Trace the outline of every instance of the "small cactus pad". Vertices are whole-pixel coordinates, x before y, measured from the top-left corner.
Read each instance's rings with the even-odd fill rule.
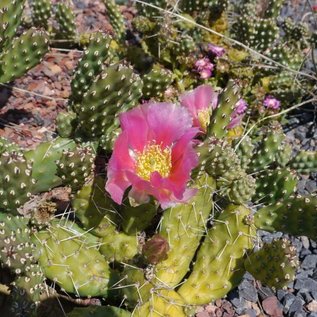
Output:
[[[254,218],[255,224],[258,229],[269,231],[279,231],[293,235],[299,236],[304,235],[312,239],[317,239],[317,198],[313,196],[305,197],[297,196],[299,197],[291,197],[285,200],[280,201],[273,205],[262,208],[256,213]]]
[[[87,93],[85,93],[81,104],[76,106],[74,110],[78,115],[78,124],[77,131],[78,135],[87,137],[92,139],[97,138],[104,134],[108,135],[108,128],[112,130],[114,129],[113,124],[118,114],[129,109],[137,103],[142,94],[142,82],[138,75],[134,74],[131,68],[121,65],[113,65],[106,68],[94,82],[91,86]]]
[[[27,159],[27,161],[32,163],[32,176],[36,181],[34,191],[35,193],[47,191],[54,187],[58,186],[62,184],[62,180],[56,175],[57,167],[56,161],[60,159],[64,150],[73,150],[76,146],[74,141],[70,139],[57,138],[51,141],[44,142],[39,145],[34,149],[26,152],[24,154]]]
[[[16,152],[6,152],[1,154],[0,161],[0,173],[1,177],[0,188],[0,210],[4,210],[16,214],[18,213],[17,208],[19,207],[29,200],[31,196],[34,191],[34,186],[36,182],[32,175],[32,164],[28,163],[25,157],[22,153]]]
[[[278,168],[272,171],[269,170],[261,173],[257,176],[257,182],[256,194],[254,198],[258,203],[271,204],[276,202],[281,199],[285,199],[289,197],[295,191],[297,183],[297,177],[294,172],[287,168],[282,169]]]
[[[9,82],[22,75],[27,71],[39,63],[44,55],[48,50],[48,36],[45,32],[36,30],[32,28],[21,35],[8,44],[0,55],[0,83],[4,83]]]
[[[166,239],[170,247],[167,259],[161,262],[157,265],[155,270],[157,279],[166,285],[172,287],[177,285],[182,279],[188,271],[190,263],[194,256],[201,239],[205,232],[206,224],[208,218],[213,208],[212,196],[215,189],[215,183],[213,179],[205,174],[198,179],[195,185],[198,191],[194,198],[186,204],[180,204],[165,211],[162,217],[162,221],[159,233],[162,237]]]
[[[174,291],[163,290],[159,290],[154,292],[148,302],[145,303],[141,306],[136,309],[133,316],[138,317],[143,317],[148,316],[155,317],[159,317],[163,316],[168,317],[186,317],[183,309],[184,305],[182,298]]]
[[[49,26],[49,19],[51,18],[52,14],[52,4],[51,0],[31,0],[30,3],[31,8],[32,12],[32,19],[34,26],[38,27],[42,27],[47,30],[48,30]]]
[[[55,18],[57,22],[59,27],[56,34],[57,38],[74,40],[75,39],[76,39],[77,34],[75,20],[75,16],[73,12],[72,8],[64,3],[58,3],[56,7]]]
[[[126,31],[124,18],[121,12],[119,7],[116,3],[115,0],[103,0],[104,5],[105,4],[107,12],[108,18],[109,16],[110,23],[113,28],[115,35],[115,37],[119,40],[123,40],[125,36]]]
[[[229,205],[220,215],[215,221],[214,226],[209,230],[201,247],[198,252],[196,260],[192,272],[187,281],[183,283],[178,292],[185,301],[187,303],[198,305],[206,304],[213,300],[223,297],[235,286],[239,283],[244,273],[243,260],[246,251],[253,248],[252,238],[255,236],[255,230],[244,221],[250,215],[250,210],[242,206]]]
[[[227,86],[219,96],[219,102],[217,108],[213,112],[211,116],[210,123],[208,127],[207,132],[208,136],[213,136],[217,138],[223,138],[227,133],[227,127],[231,119],[231,115],[235,108],[235,106],[239,99],[240,88],[236,85],[234,81],[230,80]]]
[[[36,246],[32,243],[30,235],[31,232],[28,226],[28,219],[18,216],[11,216],[1,213],[0,214],[0,260],[3,265],[8,267],[12,269],[15,274],[19,275],[30,269],[30,265],[36,261],[35,254],[34,256]]]
[[[312,152],[307,151],[304,151],[300,152],[290,161],[288,165],[291,169],[295,169],[298,172],[304,174],[315,172],[317,171],[317,151],[310,151]]]
[[[74,103],[81,101],[84,93],[88,91],[89,88],[96,76],[100,74],[103,69],[105,61],[109,58],[111,37],[100,32],[98,32],[93,34],[90,38],[88,47],[84,50],[83,55],[77,67],[71,83],[71,102]]]
[[[77,192],[88,180],[92,175],[94,167],[94,163],[95,155],[92,148],[88,146],[79,146],[75,149],[70,151],[68,150],[64,150],[60,159],[56,162],[57,166],[57,174],[62,180],[64,186],[70,186],[73,192]]]
[[[102,255],[97,250],[98,244],[97,239],[88,233],[78,229],[76,226],[62,225],[55,223],[45,230],[34,234],[34,241],[40,250],[39,264],[46,277],[57,283],[64,291],[73,293],[78,296],[106,296],[108,292],[109,274],[109,266]]]
[[[245,268],[250,273],[258,280],[265,285],[276,288],[281,288],[287,286],[295,277],[295,272],[299,265],[295,247],[291,245],[290,241],[286,239],[278,239],[269,244],[265,244],[260,250],[249,255],[245,261]]]

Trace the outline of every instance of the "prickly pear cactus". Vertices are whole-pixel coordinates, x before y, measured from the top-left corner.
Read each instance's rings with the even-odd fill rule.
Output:
[[[42,27],[46,30],[50,29],[49,28],[49,20],[51,17],[53,13],[52,12],[52,2],[49,0],[29,0],[30,5],[32,12],[32,19],[34,26],[38,27]]]
[[[2,180],[1,179],[0,196],[0,210],[12,213],[13,214],[18,214],[18,208],[30,199],[35,187],[36,181],[32,174],[32,164],[28,162],[23,154],[18,152],[5,152],[1,154],[0,161],[0,173]]]
[[[94,151],[91,147],[87,145],[82,145],[84,146],[79,146],[73,150],[69,151],[68,150],[64,150],[60,159],[56,162],[57,168],[56,175],[62,179],[64,186],[71,186],[72,192],[76,192],[88,181],[89,177],[92,177],[93,172],[95,155]]]
[[[57,38],[66,39],[73,41],[76,39],[77,33],[75,21],[75,16],[71,7],[68,5],[64,3],[58,3],[56,7],[55,18],[58,24],[58,30],[54,31],[56,32],[56,36]]]
[[[213,300],[220,298],[226,295],[232,287],[236,286],[240,281],[244,273],[243,260],[246,251],[253,248],[253,244],[252,240],[255,235],[255,230],[246,220],[251,211],[243,206],[229,205],[215,220],[214,225],[207,233],[206,237],[199,250],[197,256],[192,272],[187,280],[181,286],[178,291],[179,295],[183,298],[186,303],[199,305],[208,303]]]
[[[15,274],[20,275],[25,273],[31,268],[31,264],[35,263],[36,259],[35,250],[36,250],[36,246],[32,241],[30,236],[31,232],[30,228],[28,226],[28,219],[18,216],[11,216],[0,212],[0,232],[1,238],[0,249],[0,260],[2,265],[8,267],[13,270]]]
[[[183,278],[188,271],[190,264],[206,228],[206,222],[213,208],[212,195],[215,188],[215,181],[207,175],[204,175],[196,181],[195,185],[198,191],[194,198],[186,204],[173,207],[165,211],[162,220],[159,233],[162,237],[166,239],[169,245],[170,249],[167,255],[167,259],[157,264],[155,270],[157,279],[165,285],[172,287],[176,286]]]
[[[256,227],[263,230],[272,231],[279,231],[298,236],[304,235],[313,239],[317,239],[317,198],[313,196],[309,197],[303,197],[299,196],[297,197],[291,197],[285,200],[282,200],[273,205],[268,206],[261,209],[256,213],[254,218]]]
[[[217,138],[221,138],[227,135],[227,126],[229,125],[231,118],[231,114],[233,113],[235,106],[239,99],[239,93],[240,89],[235,83],[234,81],[229,81],[227,86],[219,96],[219,102],[217,108],[213,112],[210,119],[210,123],[207,129],[207,136],[213,136]]]
[[[297,256],[296,249],[287,239],[278,239],[269,244],[264,244],[262,249],[249,255],[245,262],[245,269],[264,284],[270,287],[277,288],[283,288],[293,280],[294,280],[296,271],[299,265],[299,261]]]
[[[80,61],[77,67],[71,83],[71,91],[72,93],[70,97],[71,103],[81,102],[83,95],[87,92],[89,88],[96,76],[100,74],[104,67],[104,63],[110,56],[110,47],[111,37],[100,32],[97,32],[90,37],[89,43],[88,47],[84,51],[83,56]]]
[[[27,71],[32,68],[39,63],[44,55],[48,50],[48,37],[46,33],[42,31],[38,31],[33,28],[23,33],[20,37],[15,38],[11,41],[6,43],[6,45],[1,49],[0,54],[0,83],[4,83],[9,82],[23,75]]]
[[[33,241],[36,243],[39,250],[39,263],[46,277],[56,282],[64,291],[72,293],[78,296],[106,296],[108,292],[110,273],[108,264],[98,250],[98,239],[74,225],[70,226],[65,223],[61,223],[55,222],[45,230],[39,232],[34,234]]]

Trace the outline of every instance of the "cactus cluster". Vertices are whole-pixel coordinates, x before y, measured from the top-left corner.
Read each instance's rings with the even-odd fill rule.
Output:
[[[289,71],[277,72],[261,69],[254,77],[255,69],[250,69],[250,54],[210,44],[211,35],[187,21],[191,20],[210,28],[238,35],[243,43],[264,53],[288,68],[295,69],[301,64],[302,50],[309,41],[296,42],[301,37],[309,37],[303,28],[287,20],[282,25],[287,43],[283,43],[276,21],[283,1],[271,0],[260,4],[255,0],[245,0],[236,8],[241,15],[228,30],[227,12],[229,1],[182,0],[175,4],[167,1],[155,0],[151,4],[170,10],[174,4],[188,18],[182,22],[149,6],[137,4],[138,15],[129,24],[124,18],[118,5],[112,1],[103,1],[113,30],[113,36],[97,32],[85,38],[87,44],[70,83],[71,91],[66,111],[59,113],[56,120],[57,137],[41,143],[31,150],[23,149],[5,139],[0,138],[0,268],[9,272],[11,280],[7,282],[10,313],[14,316],[36,316],[40,304],[51,297],[67,299],[72,309],[64,313],[69,317],[90,316],[168,316],[172,317],[191,316],[190,309],[221,298],[239,284],[246,271],[267,286],[279,289],[294,279],[298,264],[295,247],[285,238],[257,247],[257,230],[280,231],[289,235],[304,235],[317,240],[317,201],[315,196],[296,196],[297,182],[301,174],[316,173],[317,152],[311,151],[293,151],[279,123],[272,120],[244,132],[248,127],[244,115],[254,124],[258,94],[262,91],[298,95]],[[24,1],[4,1],[0,5],[0,82],[8,82],[36,64],[47,49],[48,36],[32,29],[14,39],[20,22]],[[68,4],[60,3],[54,6],[47,0],[31,0],[33,24],[49,31],[54,39],[76,41],[80,38],[74,23],[75,16]],[[46,194],[57,187],[67,193],[67,206],[62,208]],[[92,297],[100,298],[101,306],[78,307],[82,300],[93,301]],[[58,26],[53,30],[50,19],[53,13]]]
[[[20,36],[16,36],[17,31],[21,23],[25,0],[16,0],[12,1],[2,1],[0,5],[0,76],[0,83],[7,83],[21,76],[39,63],[48,50],[48,36],[45,32],[32,28],[23,32]]]

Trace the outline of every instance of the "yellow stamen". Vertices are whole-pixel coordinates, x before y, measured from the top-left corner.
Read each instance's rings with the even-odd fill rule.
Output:
[[[143,149],[142,153],[137,153],[136,160],[136,172],[138,176],[145,180],[150,180],[151,175],[153,172],[157,172],[163,177],[169,176],[171,169],[172,165],[171,158],[171,152],[170,148],[161,149],[163,148],[160,145],[156,144],[149,144]]]
[[[211,110],[208,108],[201,110],[198,113],[198,119],[201,126],[204,131],[206,131],[208,126],[210,122],[210,120]]]

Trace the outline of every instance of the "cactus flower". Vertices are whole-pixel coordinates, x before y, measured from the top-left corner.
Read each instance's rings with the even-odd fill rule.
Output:
[[[266,96],[266,97],[263,102],[264,107],[266,107],[268,109],[278,110],[279,109],[281,105],[280,101],[272,96]]]
[[[106,189],[116,203],[121,204],[125,190],[131,186],[129,195],[139,203],[146,202],[150,195],[156,198],[164,209],[178,202],[183,202],[190,198],[196,191],[186,187],[191,171],[198,163],[198,156],[194,149],[194,138],[198,132],[197,128],[192,127],[192,119],[186,109],[169,103],[147,103],[120,115],[120,120],[122,131],[115,142],[114,149],[107,168],[107,178]]]
[[[240,124],[244,116],[247,109],[248,105],[243,99],[240,99],[236,104],[233,112],[231,115],[231,120],[227,128],[230,129],[234,128]]]
[[[210,61],[207,57],[200,59],[195,62],[195,70],[200,74],[200,78],[202,79],[206,79],[212,76],[212,72],[214,68],[214,66]]]
[[[221,57],[225,54],[226,50],[222,47],[212,44],[208,44],[208,51],[216,57]]]
[[[193,124],[195,127],[199,127],[201,131],[205,133],[210,122],[210,117],[212,110],[217,107],[218,99],[218,94],[213,90],[211,86],[207,85],[202,85],[189,92],[187,92],[181,95],[180,100],[181,105],[187,108],[191,115],[193,119]]]

